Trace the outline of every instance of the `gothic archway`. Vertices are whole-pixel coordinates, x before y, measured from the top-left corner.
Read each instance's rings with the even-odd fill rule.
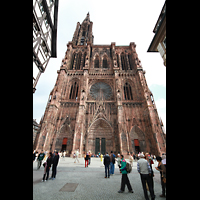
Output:
[[[87,151],[91,151],[94,154],[98,154],[96,153],[100,152],[103,154],[105,154],[105,152],[115,151],[115,141],[114,136],[113,129],[109,123],[104,119],[102,118],[98,118],[91,124],[88,130],[88,134],[86,144],[87,142]]]
[[[129,143],[130,147],[130,151],[137,153],[146,151],[146,147],[145,138],[143,131],[136,125],[134,125],[131,130],[130,133],[130,139]]]
[[[55,150],[59,151],[64,150],[66,151],[68,157],[71,154],[73,145],[73,137],[71,133],[71,130],[68,124],[64,124],[61,128],[56,137],[55,146]]]

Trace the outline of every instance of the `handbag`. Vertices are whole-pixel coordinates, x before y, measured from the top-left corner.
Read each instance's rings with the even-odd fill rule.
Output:
[[[166,183],[166,179],[163,175],[163,171],[162,174],[162,180],[165,184]]]

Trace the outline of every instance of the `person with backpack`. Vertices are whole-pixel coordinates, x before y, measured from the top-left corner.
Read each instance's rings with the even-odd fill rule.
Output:
[[[129,179],[127,175],[126,164],[127,164],[125,160],[123,155],[121,155],[121,167],[120,169],[122,173],[121,183],[121,187],[119,191],[117,192],[119,193],[123,193],[125,189],[125,186],[126,184],[130,193],[133,193],[132,186],[131,187]]]

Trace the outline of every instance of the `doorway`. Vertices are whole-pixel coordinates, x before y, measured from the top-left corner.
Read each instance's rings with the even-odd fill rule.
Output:
[[[106,139],[105,138],[101,138],[100,140],[100,138],[96,138],[95,143],[95,154],[98,154],[99,152],[104,155],[105,155],[106,151]]]
[[[107,139],[103,138],[101,140],[101,154],[105,155],[106,151],[106,140]]]
[[[100,138],[96,138],[95,143],[95,154],[97,155],[100,151]]]
[[[138,139],[134,139],[135,151],[135,152],[137,155],[140,151],[139,143]]]
[[[66,151],[67,145],[67,141],[68,139],[66,137],[64,138],[63,139],[61,151]]]

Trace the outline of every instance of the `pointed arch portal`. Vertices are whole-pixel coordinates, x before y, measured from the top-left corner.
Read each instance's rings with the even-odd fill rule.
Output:
[[[98,118],[92,123],[88,130],[87,147],[87,151],[90,151],[95,154],[101,153],[104,155],[108,150],[108,152],[116,150],[115,149],[114,138],[113,129],[109,123],[104,119],[102,118]]]

